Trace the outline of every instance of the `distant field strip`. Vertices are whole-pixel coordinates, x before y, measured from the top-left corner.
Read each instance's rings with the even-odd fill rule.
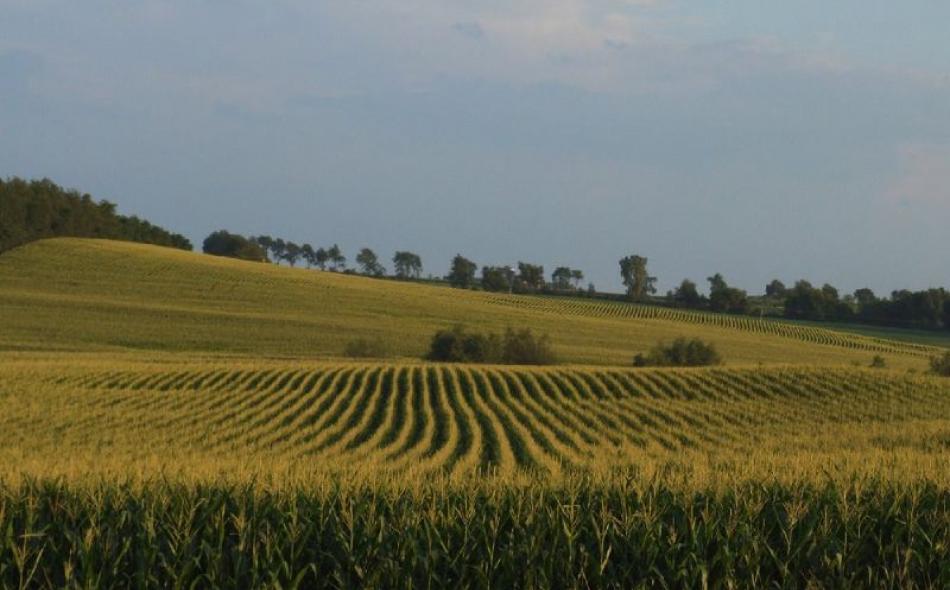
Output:
[[[622,318],[673,321],[785,337],[812,343],[836,346],[873,352],[932,356],[942,352],[942,348],[926,345],[864,336],[811,326],[797,325],[777,320],[672,308],[654,305],[642,305],[603,301],[587,301],[576,298],[565,298],[505,295],[488,297],[489,304],[566,315],[618,319]]]
[[[363,467],[377,471],[442,473],[455,476],[487,471],[502,474],[529,471],[555,473],[634,464],[641,460],[691,452],[733,454],[765,449],[781,454],[796,437],[836,437],[849,429],[872,432],[876,424],[891,427],[905,423],[942,421],[934,438],[880,444],[931,445],[930,451],[950,452],[950,382],[925,377],[857,369],[818,369],[802,368],[659,370],[557,367],[539,369],[486,366],[342,363],[335,365],[218,368],[194,366],[86,371],[38,379],[36,373],[2,376],[4,415],[0,420],[0,445],[42,455],[55,449],[100,452],[132,466],[140,453],[198,454],[215,457],[241,456],[272,460],[306,462],[345,469]]]

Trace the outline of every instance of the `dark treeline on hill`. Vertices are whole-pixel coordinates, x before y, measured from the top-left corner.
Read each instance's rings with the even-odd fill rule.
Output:
[[[0,178],[0,252],[40,239],[56,237],[78,237],[112,239],[139,242],[188,250],[192,250],[192,245],[185,237],[168,231],[135,216],[124,216],[116,213],[116,205],[104,200],[96,201],[89,195],[65,189],[46,179],[29,181],[14,177],[4,180]]]
[[[723,313],[780,316],[797,320],[853,322],[893,327],[924,329],[950,329],[950,292],[942,288],[915,292],[904,290],[893,292],[889,298],[879,298],[869,289],[861,289],[842,297],[836,288],[827,284],[819,288],[802,279],[789,289],[778,279],[767,284],[764,296],[750,296],[746,291],[729,285],[721,273],[707,277],[708,295],[702,294],[694,281],[686,279],[663,297],[656,296],[656,277],[649,274],[647,258],[636,254],[625,257],[619,261],[621,278],[626,288],[624,295],[597,292],[593,284],[582,290],[583,271],[565,266],[557,266],[548,279],[543,265],[520,261],[515,266],[481,266],[460,254],[455,254],[445,279],[428,278],[431,282],[444,280],[451,287],[508,293],[581,296]],[[307,267],[382,278],[389,277],[404,280],[421,280],[423,266],[421,258],[410,251],[397,251],[392,258],[393,274],[387,276],[387,270],[373,250],[363,247],[355,257],[356,268],[347,268],[347,258],[337,244],[324,248],[268,236],[245,237],[222,230],[208,236],[203,246],[206,253],[252,260],[282,262],[292,266],[302,261]]]

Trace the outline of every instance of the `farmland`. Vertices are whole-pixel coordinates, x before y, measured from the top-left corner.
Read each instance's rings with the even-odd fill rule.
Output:
[[[550,587],[725,586],[946,587],[950,576],[950,381],[925,374],[928,358],[940,349],[921,341],[880,338],[788,322],[577,299],[498,295],[221,259],[153,247],[91,240],[43,240],[0,257],[0,587],[103,586],[331,587],[380,586]],[[549,334],[562,363],[545,367],[439,364],[419,360],[433,331],[460,322],[491,330],[525,326]],[[630,368],[632,354],[679,335],[699,336],[719,346],[727,365],[701,368]],[[346,342],[358,337],[378,339],[390,353],[384,359],[341,359]],[[873,354],[886,357],[887,369],[867,368]]]

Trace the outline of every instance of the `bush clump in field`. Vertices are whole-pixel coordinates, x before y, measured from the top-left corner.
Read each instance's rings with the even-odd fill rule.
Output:
[[[502,335],[473,332],[461,325],[456,325],[451,329],[438,331],[432,338],[426,359],[439,362],[484,363],[545,365],[555,363],[556,359],[547,336],[537,336],[529,329],[514,330],[510,328]]]
[[[645,355],[641,353],[634,356],[633,365],[638,367],[653,366],[706,366],[723,364],[722,358],[712,343],[707,343],[697,338],[689,339],[681,337],[676,339],[669,345],[661,342],[655,346]]]
[[[884,357],[880,355],[875,355],[872,360],[870,364],[870,368],[882,368],[880,369],[886,368],[886,361]]]
[[[931,367],[930,372],[936,375],[950,378],[950,352],[946,352],[941,356],[933,357],[930,362]]]
[[[347,343],[343,351],[344,356],[352,358],[382,358],[388,356],[388,350],[384,343],[379,339],[358,338]]]

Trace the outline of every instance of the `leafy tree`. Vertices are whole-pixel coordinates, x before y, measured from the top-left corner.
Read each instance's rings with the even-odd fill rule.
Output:
[[[572,272],[569,267],[560,266],[555,269],[552,274],[552,285],[554,289],[561,290],[567,290],[571,288]]]
[[[544,269],[542,265],[536,265],[518,261],[518,285],[521,290],[532,291],[540,290],[544,288]]]
[[[633,362],[634,366],[704,366],[722,364],[722,358],[713,344],[704,342],[699,339],[687,339],[682,337],[674,340],[670,345],[660,342],[645,355],[641,354],[636,355]]]
[[[283,259],[287,261],[290,266],[293,268],[301,256],[302,252],[301,247],[292,241],[286,241],[283,255]]]
[[[315,261],[315,252],[311,244],[306,243],[301,246],[301,258],[306,262],[308,270],[314,265]]]
[[[421,275],[422,269],[422,265],[421,258],[417,255],[411,252],[405,251],[398,251],[393,255],[393,260],[396,277],[404,279],[413,278],[417,278]]]
[[[766,296],[771,297],[780,298],[784,298],[787,292],[787,288],[783,282],[777,279],[773,279],[766,287]]]
[[[510,290],[511,272],[507,267],[489,266],[483,266],[481,273],[481,282],[482,288],[486,291],[501,292]]]
[[[688,279],[684,279],[672,294],[672,301],[678,306],[690,308],[697,308],[703,306],[704,299],[698,291],[696,283]]]
[[[641,301],[646,299],[650,295],[656,293],[656,277],[650,276],[647,269],[648,258],[637,255],[632,255],[624,258],[619,261],[621,274],[623,282],[627,289],[628,298],[634,301]]]
[[[785,316],[794,319],[821,320],[847,320],[853,316],[853,310],[848,303],[839,299],[838,292],[833,286],[826,284],[820,289],[813,287],[808,281],[800,280],[795,285],[786,295],[785,304]]]
[[[330,254],[325,248],[321,247],[315,251],[313,259],[314,265],[318,266],[322,270],[326,270],[327,263],[330,261]]]
[[[327,250],[328,260],[331,265],[331,269],[335,271],[345,269],[346,265],[346,258],[337,244],[332,244],[334,245]]]
[[[729,287],[721,274],[718,273],[713,276],[708,278],[710,285],[710,292],[709,301],[710,309],[717,312],[742,313],[746,311],[748,303],[746,291],[735,288]]]
[[[241,235],[231,233],[225,230],[218,230],[208,235],[203,242],[203,252],[211,255],[229,257],[255,261],[266,261],[266,254],[257,243]]]
[[[275,263],[279,264],[280,260],[284,259],[284,255],[286,251],[286,243],[282,238],[278,238],[273,241],[271,246],[271,250]]]
[[[458,254],[452,260],[450,273],[447,278],[452,286],[467,289],[473,287],[475,283],[475,275],[477,267],[474,262]]]
[[[261,235],[263,236],[251,237],[250,240],[255,242],[265,253],[265,255],[270,251],[273,245],[274,241],[272,237],[265,235]]]
[[[581,270],[575,269],[571,269],[571,280],[573,281],[575,289],[580,289],[580,284],[584,278],[584,274]]]
[[[854,291],[854,298],[860,307],[872,305],[878,301],[877,297],[870,288],[861,288]]]
[[[383,276],[385,273],[385,269],[378,261],[376,254],[370,248],[363,248],[357,256],[356,261],[360,266],[364,274],[371,276]]]
[[[67,190],[46,179],[29,181],[14,177],[5,180],[0,178],[0,253],[23,244],[39,239],[62,236],[123,240],[191,250],[193,245],[183,236],[168,231],[135,216],[125,216],[117,214],[115,205],[105,200],[97,202],[88,194],[81,194],[74,190]]]

